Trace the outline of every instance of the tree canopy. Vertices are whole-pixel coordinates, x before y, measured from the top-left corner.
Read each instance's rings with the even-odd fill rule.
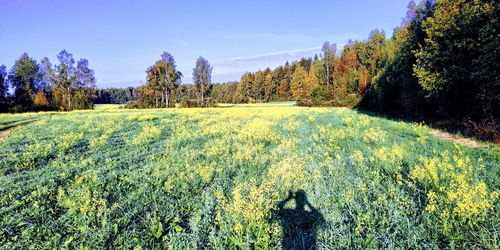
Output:
[[[89,68],[89,63],[87,59],[80,59],[76,64],[72,54],[63,49],[57,56],[59,64],[54,66],[46,56],[39,63],[33,58],[29,57],[26,52],[14,63],[7,76],[5,73],[5,66],[0,67],[0,81],[2,87],[0,87],[0,101],[2,105],[1,111],[20,112],[46,110],[62,110],[85,109],[92,108],[95,97],[95,85],[96,81],[93,70]],[[9,84],[12,89],[12,95],[8,90]]]

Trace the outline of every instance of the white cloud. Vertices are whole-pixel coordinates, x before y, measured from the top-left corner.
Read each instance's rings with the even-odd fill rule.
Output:
[[[267,53],[252,56],[242,57],[238,57],[217,61],[213,64],[224,65],[244,64],[246,63],[265,60],[284,59],[301,57],[314,55],[320,52],[321,47],[312,47],[312,48],[292,50]]]
[[[238,78],[233,79],[235,76],[240,75],[247,71],[254,71],[267,68],[273,68],[283,64],[287,61],[294,61],[304,57],[312,57],[321,52],[321,47],[313,47],[311,48],[299,49],[293,50],[273,52],[243,57],[236,57],[213,62],[213,75],[214,81],[238,80]],[[231,75],[232,78],[228,79]]]

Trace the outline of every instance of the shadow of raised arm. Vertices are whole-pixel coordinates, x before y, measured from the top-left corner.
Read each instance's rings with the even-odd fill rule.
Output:
[[[281,211],[284,207],[286,204],[287,203],[293,198],[293,192],[289,190],[288,193],[288,197],[284,200],[280,201],[280,203],[278,205],[278,209]]]
[[[316,221],[320,224],[324,223],[325,221],[322,214],[315,208],[308,202],[310,201],[306,201],[306,204],[309,208],[311,210],[310,215],[314,217]]]

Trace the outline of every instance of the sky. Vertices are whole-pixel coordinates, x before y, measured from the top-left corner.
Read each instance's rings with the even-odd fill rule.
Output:
[[[0,63],[10,68],[23,52],[38,60],[46,56],[55,64],[57,55],[63,48],[74,55],[75,59],[84,58],[89,59],[89,66],[94,69],[98,88],[137,86],[146,79],[145,69],[159,59],[162,51],[168,51],[175,57],[178,69],[183,73],[183,83],[190,83],[192,79],[192,69],[198,56],[204,56],[213,67],[212,82],[237,81],[244,72],[276,67],[286,62],[319,54],[324,40],[341,46],[350,40],[365,40],[372,29],[383,29],[389,37],[396,26],[400,25],[409,0],[311,0],[307,1],[257,0],[210,1],[126,0],[88,0],[84,1],[50,0],[0,0]]]

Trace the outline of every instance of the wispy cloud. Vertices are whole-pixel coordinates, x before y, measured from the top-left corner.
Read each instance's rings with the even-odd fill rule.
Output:
[[[214,80],[219,81],[236,80],[240,77],[233,79],[234,77],[242,74],[247,71],[255,71],[260,69],[264,69],[268,67],[273,68],[283,64],[287,61],[293,61],[298,60],[303,57],[310,57],[320,53],[322,47],[314,47],[310,48],[265,53],[251,56],[237,57],[225,59],[213,62],[213,72]],[[231,80],[227,78],[231,76]]]
[[[273,52],[243,57],[237,57],[216,61],[214,64],[221,66],[229,65],[233,66],[239,64],[243,64],[255,62],[261,62],[267,60],[277,60],[284,59],[286,60],[290,58],[298,58],[306,56],[309,56],[320,53],[321,47],[317,46],[319,47],[314,47],[310,48],[293,50]]]
[[[282,33],[260,32],[243,32],[245,33],[238,32],[216,31],[212,31],[208,33],[209,37],[216,39],[239,41],[265,42],[273,41],[274,42],[291,42],[298,43],[296,42],[304,43],[308,43],[316,41],[316,37],[314,35],[297,33]]]

